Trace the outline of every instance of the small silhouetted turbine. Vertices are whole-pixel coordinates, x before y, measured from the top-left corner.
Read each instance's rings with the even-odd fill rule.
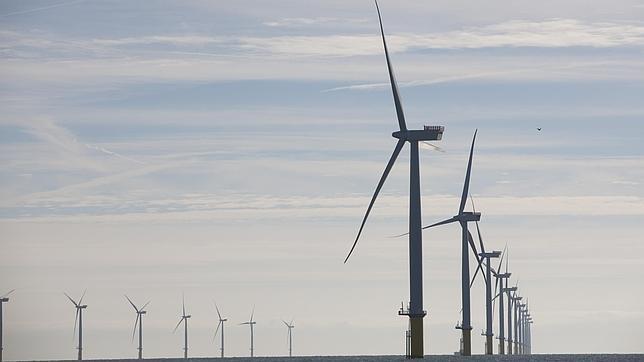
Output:
[[[83,337],[82,328],[82,314],[83,310],[87,308],[87,305],[82,305],[82,301],[86,292],[85,290],[78,302],[74,300],[66,293],[64,293],[67,297],[74,305],[76,310],[74,328],[74,337],[76,333],[76,327],[78,323],[78,348],[77,346],[78,352],[78,360],[82,360],[82,335]]]
[[[6,293],[0,297],[0,362],[2,361],[3,341],[3,303],[5,303],[9,301],[9,300],[8,296],[16,289],[13,289]]]
[[[219,320],[217,327],[213,336],[213,342],[216,337],[217,333],[221,330],[221,348],[220,346],[221,358],[225,357],[224,356],[224,322],[228,321],[224,317],[223,319],[216,303],[215,304],[215,305]]]
[[[287,321],[282,320],[288,329],[287,335],[287,339],[289,348],[289,357],[292,357],[292,329],[294,328],[293,321],[292,319],[290,323],[285,322]]]
[[[254,306],[249,320],[249,321],[241,323],[239,324],[242,325],[249,325],[250,327],[250,356],[254,358],[254,325],[257,323],[253,320],[254,314]]]
[[[142,334],[143,336],[142,328],[143,330],[142,323],[143,323],[142,319],[144,314],[146,314],[145,308],[150,302],[145,303],[141,308],[137,308],[137,307],[127,295],[124,295],[128,301],[132,306],[137,314],[134,327],[132,337],[133,341],[136,333],[137,327],[138,324],[139,335],[138,342],[138,359],[142,359]]]
[[[186,314],[185,303],[185,298],[182,298],[182,314],[178,323],[175,327],[172,333],[176,332],[176,331],[182,322],[184,323],[184,359],[187,359],[188,353],[188,319],[192,316]]]

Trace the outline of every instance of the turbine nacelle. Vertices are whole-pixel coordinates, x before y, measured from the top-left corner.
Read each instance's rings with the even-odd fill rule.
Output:
[[[483,252],[479,253],[479,256],[486,258],[495,258],[500,257],[501,253],[500,251],[493,251],[491,252]]]
[[[424,126],[424,130],[402,130],[391,133],[393,137],[398,139],[412,142],[415,141],[436,141],[442,139],[442,135],[444,131],[444,126]]]
[[[503,288],[502,290],[505,292],[513,292],[517,290],[519,288],[515,287],[511,287],[507,288]]]
[[[9,298],[5,298],[7,297],[3,298],[0,298],[0,302],[8,302],[9,300]]]
[[[481,217],[481,212],[476,212],[464,211],[459,214],[459,215],[455,217],[458,221],[463,222],[474,222],[479,221]]]
[[[499,278],[510,278],[510,277],[512,273],[507,272],[505,273],[495,275]]]

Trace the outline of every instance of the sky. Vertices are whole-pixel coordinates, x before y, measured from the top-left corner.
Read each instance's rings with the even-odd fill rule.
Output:
[[[213,356],[219,352],[212,335],[217,324],[215,301],[226,318],[226,355],[248,356],[249,332],[244,323],[255,307],[255,355],[286,355],[286,329],[281,320],[294,320],[293,354],[319,355],[403,354],[406,319],[396,315],[401,302],[409,299],[407,240],[390,237],[407,231],[409,147],[405,148],[385,185],[350,261],[343,264],[378,180],[396,142],[390,135],[397,127],[374,4],[370,1],[242,1],[0,0],[0,293],[16,288],[4,306],[4,357],[9,360],[75,359],[74,308],[62,292],[78,298],[85,289],[84,352],[85,358],[121,358],[137,356],[131,336],[136,315],[124,297],[125,293],[140,305],[150,300],[144,320],[144,357],[182,356],[182,335],[171,332],[179,319],[183,294],[190,319],[190,356]],[[643,353],[644,246],[640,229],[644,214],[644,101],[644,1],[380,1],[380,8],[409,128],[444,124],[443,152],[421,148],[421,185],[424,225],[457,213],[471,137],[478,128],[470,191],[482,216],[480,225],[486,249],[509,249],[509,268],[533,315],[533,353]],[[453,224],[424,232],[425,351],[429,354],[449,354],[458,349],[460,309],[460,229]],[[472,289],[473,353],[484,352],[484,284],[479,279]]]

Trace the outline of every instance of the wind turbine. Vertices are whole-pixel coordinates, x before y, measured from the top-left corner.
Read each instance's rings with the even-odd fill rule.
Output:
[[[64,293],[67,297],[74,305],[76,309],[75,321],[74,328],[74,336],[76,332],[76,326],[78,322],[78,328],[79,332],[78,337],[78,360],[82,360],[82,314],[83,310],[87,308],[87,305],[82,305],[82,301],[86,292],[85,290],[78,302],[74,301],[67,293]]]
[[[397,83],[394,74],[386,43],[380,12],[376,1],[376,7],[379,19],[380,29],[398,123],[399,130],[392,133],[393,137],[399,139],[381,177],[369,204],[354,242],[344,262],[346,263],[356,246],[367,219],[377,197],[389,173],[406,142],[410,143],[410,173],[409,218],[409,256],[410,290],[410,301],[408,310],[400,310],[399,315],[407,315],[410,319],[411,357],[420,358],[424,357],[423,334],[423,322],[426,312],[423,308],[422,257],[422,234],[419,157],[419,142],[440,140],[444,130],[444,126],[426,126],[421,130],[408,130],[406,123]]]
[[[246,322],[240,323],[240,325],[249,325],[250,327],[250,356],[254,358],[254,326],[257,322],[253,321],[254,311],[254,306],[251,314],[250,319],[250,320]]]
[[[512,298],[514,309],[514,334],[515,338],[514,345],[514,354],[519,354],[519,345],[520,341],[519,328],[519,314],[520,302],[523,298],[517,294],[515,290],[514,296]]]
[[[293,321],[292,319],[290,323],[285,322],[287,321],[282,320],[285,325],[287,326],[288,330],[287,335],[289,346],[289,357],[292,357],[292,329],[294,328]]]
[[[138,348],[138,359],[142,359],[142,319],[144,314],[146,314],[145,308],[149,303],[149,301],[146,303],[139,309],[126,294],[125,297],[131,305],[134,309],[137,315],[134,327],[132,337],[133,341],[137,328],[138,324],[139,335]]]
[[[219,320],[216,330],[214,334],[213,339],[214,340],[221,326],[221,345],[220,349],[221,353],[221,358],[225,357],[224,356],[224,323],[228,320],[222,317],[216,303],[215,304],[215,305]]]
[[[513,352],[513,325],[512,320],[513,302],[513,298],[512,293],[517,291],[517,287],[516,285],[512,287],[501,288],[501,293],[507,293],[508,300],[507,305],[508,309],[507,313],[508,323],[507,321],[508,330],[508,334],[507,341],[508,349],[507,354],[512,356]],[[506,275],[507,273],[507,258],[506,260]],[[507,286],[508,281],[506,281]]]
[[[475,222],[476,226],[478,239],[482,253],[477,254],[483,259],[485,259],[484,265],[486,266],[485,280],[486,292],[486,331],[482,335],[486,335],[486,342],[485,346],[486,354],[493,355],[493,299],[491,285],[492,275],[491,258],[498,258],[503,253],[499,251],[486,252],[485,249],[480,230],[478,221]],[[472,204],[473,212],[476,213],[473,198],[470,198]],[[479,270],[478,268],[470,285],[471,286]],[[501,261],[502,263],[502,256]]]
[[[5,303],[9,301],[9,300],[8,296],[16,289],[13,289],[6,293],[0,297],[0,362],[2,361],[3,341],[3,303]]]
[[[475,211],[464,211],[468,195],[472,163],[473,152],[477,131],[475,131],[472,142],[469,157],[463,189],[458,214],[450,218],[422,228],[424,229],[456,222],[460,223],[462,231],[462,242],[461,246],[462,268],[461,278],[462,288],[462,320],[461,325],[456,327],[462,330],[463,349],[462,354],[466,356],[471,355],[471,328],[470,295],[470,284],[468,243],[471,248],[478,263],[478,268],[482,270],[481,263],[471,234],[468,230],[467,222],[479,222],[481,214]]]
[[[174,333],[183,321],[184,325],[184,359],[187,359],[188,353],[188,319],[192,316],[190,315],[186,315],[185,304],[185,298],[183,298],[182,303],[182,315],[178,323],[173,331],[173,333]]]
[[[511,273],[507,272],[507,257],[506,260],[506,269],[505,273],[500,273],[500,268],[502,264],[503,258],[507,250],[507,245],[506,247],[500,261],[496,271],[492,270],[496,280],[495,288],[494,295],[495,293],[494,302],[498,296],[499,300],[499,354],[505,354],[505,338],[504,305],[505,285],[507,285],[507,280],[511,275]],[[500,290],[498,293],[497,295],[497,290]],[[498,288],[500,284],[500,289]],[[504,279],[506,280],[504,283]]]

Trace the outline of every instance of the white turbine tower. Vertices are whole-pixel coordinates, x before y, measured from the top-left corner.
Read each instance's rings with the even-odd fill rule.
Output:
[[[251,314],[250,319],[250,320],[246,322],[240,323],[240,325],[249,325],[250,329],[250,356],[254,358],[254,325],[257,323],[253,320],[254,314],[254,308],[255,310],[254,306]]]
[[[188,353],[188,319],[192,316],[190,315],[186,315],[185,304],[185,298],[183,298],[182,301],[182,315],[178,323],[173,331],[173,333],[174,333],[183,321],[184,325],[184,359],[187,359]]]
[[[345,260],[345,264],[356,246],[371,210],[383,185],[404,145],[408,142],[410,146],[410,183],[409,206],[409,259],[410,293],[409,309],[399,311],[400,315],[408,316],[410,328],[408,332],[410,346],[409,351],[411,357],[420,358],[424,357],[423,332],[423,319],[427,314],[423,308],[422,233],[420,185],[419,144],[425,141],[433,141],[442,139],[444,127],[440,126],[427,126],[419,130],[408,130],[397,84],[388,51],[380,13],[377,2],[376,3],[383,45],[398,123],[399,129],[391,135],[398,140],[393,152],[378,183],[367,209],[354,242]]]
[[[288,329],[287,335],[287,339],[289,348],[289,357],[292,357],[292,330],[295,326],[293,325],[293,321],[292,319],[290,323],[285,322],[287,321],[282,320]]]
[[[142,319],[144,314],[146,314],[145,308],[150,302],[145,303],[141,308],[137,308],[137,307],[127,295],[125,295],[126,298],[131,305],[134,309],[137,315],[134,327],[132,337],[133,341],[134,339],[138,325],[139,334],[138,339],[138,359],[142,359],[142,353],[143,327],[142,328],[143,321]]]
[[[74,328],[74,335],[75,337],[77,322],[78,324],[78,331],[79,329],[78,338],[78,355],[77,359],[82,361],[82,352],[83,348],[82,339],[83,335],[82,326],[82,314],[83,310],[87,308],[87,305],[82,305],[82,301],[86,292],[85,290],[78,302],[74,301],[67,293],[64,293],[67,297],[74,305],[76,310]]]
[[[217,327],[213,336],[213,342],[216,337],[216,336],[220,329],[221,327],[221,347],[220,345],[221,358],[225,357],[224,356],[224,322],[228,321],[224,317],[223,319],[218,308],[217,304],[215,302],[215,305],[219,320]]]
[[[16,289],[13,289],[6,293],[0,297],[0,362],[1,362],[3,357],[2,353],[3,349],[3,304],[8,302],[9,300],[8,296]]]

